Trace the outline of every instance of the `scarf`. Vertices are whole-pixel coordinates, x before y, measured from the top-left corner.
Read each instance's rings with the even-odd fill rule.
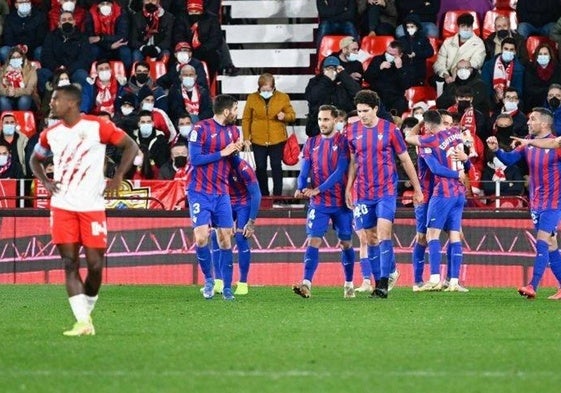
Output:
[[[8,158],[6,163],[4,166],[0,166],[0,176],[4,175],[10,168],[11,166],[11,155],[8,155]]]
[[[200,102],[199,99],[199,91],[197,86],[194,86],[191,92],[191,98],[189,98],[188,91],[183,85],[182,88],[182,96],[184,101],[184,105],[186,110],[190,114],[198,115],[199,113]]]
[[[550,61],[547,65],[546,67],[543,67],[538,64],[536,64],[536,72],[539,79],[543,81],[548,81],[551,79],[555,69],[553,62],[554,61]]]
[[[178,168],[176,171],[173,179],[176,180],[187,180],[187,170],[189,165],[187,163],[186,166],[181,168]]]
[[[94,27],[94,33],[97,35],[114,35],[115,33],[116,21],[121,14],[121,8],[115,1],[112,5],[112,13],[107,16],[101,14],[97,5],[93,5],[90,9],[90,15],[91,15]]]
[[[509,87],[512,79],[512,75],[514,66],[514,60],[508,63],[506,67],[502,61],[501,56],[498,56],[495,62],[493,74],[493,82],[492,80],[493,89],[496,91],[504,92],[505,88]]]
[[[105,111],[114,114],[114,104],[118,89],[118,83],[116,78],[112,77],[108,85],[106,86],[102,84],[98,77],[96,80],[97,94],[95,100],[95,104],[94,113],[99,113]]]
[[[16,69],[8,65],[2,79],[2,83],[5,88],[12,87],[16,89],[19,88],[24,88],[25,86],[23,79],[22,69]]]
[[[492,179],[494,181],[505,181],[506,179],[505,168],[506,170],[506,165],[500,161],[497,157],[494,157],[492,162],[487,163],[488,167],[494,170],[494,173]]]
[[[192,38],[191,43],[193,50],[197,49],[201,46],[201,42],[199,38],[199,22],[195,22],[195,23],[191,25],[190,29],[192,34]]]
[[[160,12],[161,12],[160,8],[152,13],[148,13],[143,7],[143,11],[142,11],[147,23],[145,33],[146,42],[150,40],[154,35],[158,33],[159,29],[159,24]]]

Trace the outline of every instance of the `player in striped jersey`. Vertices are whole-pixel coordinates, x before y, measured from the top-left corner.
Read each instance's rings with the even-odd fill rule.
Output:
[[[356,229],[365,229],[369,241],[377,237],[379,244],[369,244],[369,260],[375,259],[375,253],[380,255],[380,277],[372,294],[375,297],[387,298],[388,292],[388,281],[394,259],[391,237],[393,221],[395,216],[397,196],[397,173],[394,155],[398,156],[414,189],[414,203],[422,203],[423,197],[415,169],[409,156],[401,133],[394,124],[378,117],[377,112],[380,102],[377,94],[369,89],[358,92],[354,100],[360,120],[349,127],[347,134],[351,155],[348,179],[345,195],[347,206],[354,209],[355,225]],[[356,197],[353,201],[353,187]]]
[[[521,144],[510,152],[505,152],[499,148],[497,137],[492,136],[487,139],[488,148],[495,153],[498,159],[506,165],[511,165],[524,158],[528,164],[530,179],[530,186],[529,184],[531,217],[537,231],[536,242],[536,253],[532,278],[529,284],[518,289],[519,294],[529,299],[535,298],[538,287],[548,263],[561,288],[561,256],[558,246],[556,231],[561,215],[561,137],[556,138],[552,132],[553,116],[547,108],[533,108],[528,118],[529,138],[525,139],[513,138]],[[561,300],[561,289],[548,298],[554,300]]]
[[[337,108],[331,105],[323,105],[319,107],[318,120],[320,135],[308,139],[304,147],[302,167],[298,179],[298,185],[295,194],[297,198],[305,197],[310,198],[310,205],[307,214],[306,226],[308,237],[308,244],[304,258],[304,276],[302,282],[293,286],[293,292],[307,299],[311,296],[312,279],[319,262],[319,248],[322,242],[322,238],[327,231],[330,220],[336,232],[342,248],[341,257],[345,277],[344,290],[344,298],[355,298],[353,283],[354,251],[352,244],[352,211],[345,204],[345,188],[349,158],[348,144],[344,135],[336,131],[337,113]],[[311,182],[308,185],[308,176]]]
[[[238,104],[236,99],[227,95],[217,95],[213,104],[214,118],[204,120],[197,123],[189,135],[189,145],[190,165],[187,175],[187,194],[196,245],[196,253],[198,261],[205,278],[203,293],[204,298],[211,299],[214,295],[214,281],[212,267],[211,253],[208,245],[209,233],[209,222],[215,224],[220,248],[219,257],[224,283],[223,297],[226,301],[235,299],[231,290],[232,273],[233,269],[231,237],[233,222],[228,179],[232,166],[233,158],[229,157],[241,150],[242,143],[239,139],[239,129],[234,125],[237,118]]]

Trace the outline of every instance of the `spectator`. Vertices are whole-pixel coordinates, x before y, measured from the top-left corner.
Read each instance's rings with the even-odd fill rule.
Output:
[[[512,135],[514,136],[523,138],[528,134],[527,117],[521,109],[520,96],[515,88],[509,86],[505,91],[501,107],[492,113],[490,120],[490,124],[495,124],[499,116],[504,115],[508,115],[512,120]]]
[[[129,22],[128,15],[115,0],[96,0],[98,3],[91,6],[85,20],[85,31],[92,46],[93,56],[95,60],[106,59],[118,60],[122,61],[127,71],[132,67],[132,57],[130,48],[128,46]]]
[[[356,81],[360,84],[363,78],[363,72],[364,74],[362,63],[358,59],[359,46],[353,37],[349,36],[341,39],[339,44],[340,50],[338,54],[338,58],[341,64],[347,73]]]
[[[19,179],[24,177],[23,171],[20,164],[17,160],[12,159],[12,155],[10,154],[10,150],[8,146],[0,143],[0,179]]]
[[[494,20],[495,31],[484,40],[486,51],[486,60],[490,60],[495,56],[502,53],[501,41],[506,38],[510,38],[514,39],[515,43],[517,56],[524,65],[528,64],[529,60],[524,37],[523,37],[514,30],[511,29],[510,20],[507,16],[500,15]]]
[[[93,79],[88,78],[88,84],[83,88],[82,93],[81,111],[87,113],[98,114],[102,112],[108,112],[112,117],[115,112],[115,105],[117,98],[122,95],[123,86],[127,83],[125,76],[114,76],[109,60],[99,60],[95,65],[97,76]]]
[[[411,110],[411,117],[416,118],[418,123],[419,123],[423,121],[423,115],[429,108],[428,104],[422,101],[413,104],[413,106]],[[405,124],[405,118],[403,124],[401,125]],[[415,147],[413,145],[409,145],[407,146],[411,146]],[[415,126],[413,124],[411,127]],[[412,122],[411,119],[410,122]],[[404,131],[403,128],[402,131]]]
[[[209,90],[208,77],[205,71],[203,63],[199,60],[193,57],[192,49],[190,44],[186,42],[180,42],[176,44],[174,56],[168,67],[168,72],[162,76],[157,80],[157,84],[165,89],[169,89],[173,83],[178,78],[179,70],[182,65],[189,64],[195,68],[197,75],[197,85],[202,86]]]
[[[186,145],[181,143],[171,146],[170,160],[163,164],[159,172],[159,178],[163,180],[186,180],[186,170],[188,162],[188,151]]]
[[[138,126],[137,98],[133,93],[128,93],[119,98],[120,108],[115,112],[113,120],[117,126],[125,131],[129,136],[133,137],[133,132]]]
[[[51,32],[59,28],[59,24],[60,18],[62,13],[66,12],[70,12],[73,16],[75,23],[76,28],[78,31],[83,32],[87,13],[86,9],[81,6],[77,4],[77,0],[51,0],[51,7],[48,13],[48,28]]]
[[[393,37],[397,21],[397,11],[395,3],[395,0],[371,0],[367,1],[358,1],[360,4],[359,9],[361,10],[365,8],[365,12],[358,12],[362,15],[360,19],[365,21],[361,25],[365,26],[369,36],[383,35],[392,36]]]
[[[138,129],[133,131],[134,139],[138,145],[146,147],[150,154],[150,157],[155,163],[158,168],[162,166],[165,162],[169,160],[170,152],[165,134],[162,131],[155,128],[151,112],[142,109],[139,113]]]
[[[212,103],[208,90],[196,84],[196,72],[193,66],[186,64],[181,67],[178,79],[171,87],[169,91],[169,98],[170,106],[169,111],[170,117],[173,122],[177,122],[180,115],[186,111],[191,115],[193,122],[210,118],[213,116]]]
[[[482,69],[481,76],[485,83],[492,88],[490,91],[490,98],[495,105],[501,105],[504,97],[506,87],[513,87],[523,95],[523,80],[525,71],[524,67],[516,55],[517,51],[515,38],[506,37],[501,43],[502,53],[485,62]]]
[[[317,33],[317,47],[319,48],[323,36],[328,35],[337,34],[346,35],[354,37],[357,42],[360,38],[355,24],[357,8],[356,0],[334,0],[330,1],[320,0],[316,0],[316,5],[320,22]]]
[[[179,144],[187,146],[188,142],[189,135],[193,128],[193,121],[190,114],[186,112],[179,114],[177,122],[177,127],[178,133],[175,140],[172,142],[172,146]]]
[[[159,171],[154,161],[151,157],[150,152],[147,145],[141,144],[139,148],[138,152],[134,159],[133,164],[130,169],[125,175],[125,179],[138,180],[154,180],[158,179]]]
[[[356,94],[360,89],[360,85],[345,71],[337,57],[333,56],[329,56],[322,61],[321,73],[310,79],[305,90],[305,97],[308,102],[308,110],[306,130],[306,134],[310,137],[318,135],[319,131],[317,119],[320,105],[328,104],[332,105],[347,112],[354,110],[353,99]]]
[[[242,128],[244,140],[252,143],[256,166],[256,174],[262,196],[270,196],[268,183],[267,168],[267,158],[269,158],[272,173],[273,185],[273,196],[282,196],[283,179],[282,174],[282,159],[283,149],[288,136],[286,128],[287,124],[295,121],[296,115],[288,95],[276,89],[274,76],[266,72],[258,78],[258,90],[248,96],[242,119]],[[328,58],[339,61],[333,56]]]
[[[525,38],[527,38],[532,35],[537,35],[549,37],[552,29],[556,22],[561,16],[561,8],[559,0],[542,0],[538,1],[528,0],[518,0],[516,8],[516,12],[518,20],[518,33]]]
[[[434,55],[434,50],[423,30],[419,17],[415,14],[409,14],[403,20],[402,26],[407,33],[398,39],[403,48],[403,57],[402,55],[403,66],[412,86],[424,85],[427,78],[426,60]]]
[[[2,128],[0,131],[0,144],[8,147],[10,152],[10,159],[18,163],[23,171],[23,175],[26,176],[31,173],[29,166],[29,159],[32,153],[30,149],[28,149],[28,137],[20,132],[14,115],[9,112],[4,112],[1,116],[1,124]]]
[[[551,30],[549,38],[557,44],[557,48],[561,48],[561,16],[554,25]]]
[[[139,62],[135,63],[133,70],[128,82],[123,90],[123,94],[133,94],[135,97],[135,105],[138,101],[139,103],[138,96],[141,90],[148,90],[152,92],[155,100],[154,107],[158,108],[164,111],[168,111],[168,98],[166,92],[151,79],[150,74],[150,64],[144,61]]]
[[[455,104],[456,100],[456,94],[459,88],[464,87],[464,86],[470,88],[473,93],[473,100],[472,104],[475,109],[483,113],[488,113],[490,109],[489,88],[486,83],[482,80],[481,76],[477,71],[472,68],[471,63],[467,60],[460,60],[457,65],[456,71],[456,75],[453,82],[445,85],[443,93],[436,99],[436,106],[440,109],[445,109]]]
[[[484,17],[487,11],[491,10],[493,6],[492,1],[488,0],[442,0],[441,3],[440,9],[437,20],[441,22],[444,16],[448,11],[462,10],[471,10],[475,12],[479,20],[483,20]],[[402,0],[406,2],[408,0]]]
[[[168,114],[164,111],[155,107],[155,97],[153,91],[145,87],[140,90],[138,96],[139,109],[148,111],[152,113],[152,118],[154,122],[154,127],[158,130],[162,131],[165,135],[167,140],[171,143],[175,138],[177,133],[175,127]]]
[[[458,126],[464,130],[469,130],[471,135],[476,136],[482,141],[486,140],[490,134],[487,127],[488,119],[488,112],[484,113],[478,110],[473,106],[474,96],[473,90],[468,86],[462,86],[457,89],[455,96],[455,104],[446,109],[452,114],[457,113],[460,118]],[[478,156],[483,158],[483,155],[478,151]],[[484,147],[483,142],[481,145],[483,150]]]
[[[554,132],[557,136],[561,135],[561,85],[556,83],[550,85],[547,93],[546,102],[544,106],[552,112],[554,120],[552,127]]]
[[[30,0],[16,0],[13,8],[7,16],[4,22],[3,45],[0,49],[0,62],[5,62],[12,47],[20,45],[27,45],[28,58],[40,60],[41,46],[46,35],[47,31],[47,26],[46,15],[36,6],[31,3]]]
[[[423,29],[424,34],[429,37],[439,38],[439,31],[436,24],[437,22],[436,16],[440,8],[440,0],[397,0],[396,3],[398,14],[398,20],[399,24],[395,32],[396,37],[400,38],[405,35],[405,32],[403,24],[404,20],[411,14],[419,16]]]
[[[20,47],[13,47],[8,54],[7,63],[1,68],[0,101],[0,111],[15,110],[29,110],[38,108],[39,98],[36,93],[37,83],[37,73],[35,69],[26,58],[25,53]]]
[[[173,24],[175,19],[173,15],[162,8],[159,0],[143,0],[143,5],[142,12],[135,13],[132,17],[129,44],[133,51],[132,56],[134,62],[142,61],[147,57],[161,59],[170,57]]]
[[[532,62],[526,66],[524,81],[524,107],[526,112],[530,112],[532,108],[542,106],[545,102],[549,86],[554,83],[561,83],[561,67],[557,61],[550,46],[545,43],[541,43],[536,49],[532,55]]]
[[[435,74],[435,80],[437,83],[437,92],[441,92],[442,82],[449,84],[455,80],[459,60],[468,60],[474,70],[478,70],[482,67],[485,57],[485,47],[483,41],[473,32],[474,17],[468,13],[464,13],[458,17],[457,22],[459,29],[458,33],[444,40],[439,50],[437,59],[433,66]]]
[[[69,73],[64,68],[60,68],[55,71],[53,75],[52,80],[47,82],[44,89],[45,89],[41,102],[41,112],[44,118],[49,118],[50,110],[50,102],[54,89],[59,86],[62,86],[71,84],[70,77]]]
[[[410,86],[409,77],[407,70],[403,64],[403,49],[400,41],[392,41],[388,45],[384,54],[373,58],[365,72],[364,78],[372,90],[378,92],[381,100],[390,111],[399,116],[408,109],[408,104],[404,97],[405,90]]]

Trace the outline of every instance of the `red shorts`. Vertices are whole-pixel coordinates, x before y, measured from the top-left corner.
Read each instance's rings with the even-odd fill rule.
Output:
[[[67,244],[78,243],[89,248],[106,248],[107,244],[107,231],[105,211],[81,212],[70,211],[51,207],[50,223],[53,243],[58,244]]]

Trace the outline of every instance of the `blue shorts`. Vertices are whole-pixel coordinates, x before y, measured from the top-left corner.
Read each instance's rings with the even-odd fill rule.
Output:
[[[355,230],[369,229],[377,227],[377,219],[382,218],[392,222],[394,221],[396,209],[396,197],[384,197],[374,202],[369,202],[357,203],[354,208],[354,222]]]
[[[416,222],[416,231],[417,233],[426,234],[427,226],[427,221],[428,203],[424,203],[422,204],[416,205],[414,209]]]
[[[432,196],[428,202],[427,220],[426,224],[428,228],[436,228],[441,230],[456,231],[461,231],[461,225],[462,215],[465,203],[465,195],[454,197],[450,197]]]
[[[535,228],[537,231],[541,230],[545,232],[550,233],[553,235],[556,234],[558,224],[561,218],[561,210],[556,210],[553,209],[540,211],[531,210],[531,218]]]
[[[339,239],[345,241],[351,240],[352,234],[352,227],[353,215],[351,210],[346,207],[309,207],[307,214],[306,227],[307,235],[311,237],[323,237],[328,229],[329,223],[331,220],[333,228],[336,232]]]
[[[193,191],[188,191],[187,194],[189,205],[191,219],[194,227],[205,225],[212,225],[217,228],[232,228],[233,226],[232,208],[231,207],[230,198],[228,194],[220,195],[213,195],[201,193]]]
[[[247,223],[249,219],[250,209],[251,209],[250,205],[232,205],[232,209],[233,219],[236,223],[237,230],[238,229],[243,229]]]

